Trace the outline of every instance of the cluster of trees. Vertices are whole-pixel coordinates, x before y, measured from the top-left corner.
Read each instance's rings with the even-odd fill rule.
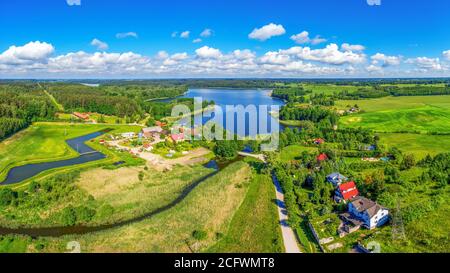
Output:
[[[441,187],[445,187],[446,185],[450,184],[450,153],[442,153],[437,155],[433,158],[428,155],[425,159],[420,162],[420,166],[424,166],[428,167],[428,171],[423,173],[422,178],[425,181],[434,181],[438,183]]]
[[[20,84],[0,84],[0,140],[11,135],[20,130],[26,127],[33,121],[46,120],[54,119],[56,109],[48,97],[43,91],[39,89],[38,85],[30,83],[22,83]]]
[[[336,92],[333,96],[334,99],[349,100],[354,100],[372,98],[379,98],[389,96],[421,96],[444,95],[450,95],[450,89],[447,85],[446,87],[425,85],[407,86],[385,86],[373,85],[371,89],[363,88],[358,89],[356,92],[350,92],[346,91]]]
[[[288,102],[302,102],[302,104],[306,100],[304,96],[309,93],[311,93],[311,91],[307,91],[302,88],[304,87],[291,87],[289,88],[278,88],[274,89],[271,96],[277,98],[282,99]]]
[[[333,98],[337,100],[354,100],[363,99],[378,98],[385,97],[390,95],[390,93],[385,90],[385,89],[378,86],[374,86],[374,87],[370,89],[364,88],[360,88],[356,91],[354,92],[350,92],[346,90],[334,93]]]
[[[315,123],[324,122],[329,125],[333,125],[337,124],[338,119],[338,115],[334,111],[323,108],[318,106],[310,107],[294,107],[289,104],[281,108],[280,115],[280,120],[306,120],[311,121]]]
[[[191,111],[194,111],[194,98],[178,98],[167,102],[162,102],[154,101],[148,102],[143,105],[143,109],[150,114],[155,120],[159,120],[164,117],[171,116],[172,110],[175,105],[182,104],[188,106]],[[202,109],[210,105],[214,105],[215,103],[214,101],[202,100]]]
[[[395,86],[386,88],[390,93],[391,95],[396,96],[422,96],[443,95],[450,95],[450,89],[447,85],[447,87],[432,86],[418,85],[417,86],[411,87],[401,87]]]
[[[336,105],[335,104],[335,102],[332,97],[327,96],[324,94],[313,94],[310,96],[310,100],[313,105],[332,106]]]
[[[46,207],[49,202],[64,203],[67,196],[78,188],[73,184],[79,176],[79,172],[68,172],[70,173],[58,174],[41,182],[31,182],[26,189],[14,190],[7,187],[0,187],[0,207],[17,207],[21,209],[27,209],[32,210]],[[86,204],[89,202],[80,202],[84,204],[77,206],[68,206],[59,211],[55,212],[51,217],[55,219],[60,223],[67,226],[76,224],[77,223],[86,223],[92,220],[97,211]]]

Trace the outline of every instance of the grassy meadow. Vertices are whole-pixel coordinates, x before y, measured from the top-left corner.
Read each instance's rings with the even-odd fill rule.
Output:
[[[67,236],[60,238],[40,238],[45,246],[39,251],[50,252],[58,252],[65,251],[67,243],[74,240],[81,243],[81,252],[202,252],[218,242],[227,232],[231,222],[236,212],[240,207],[247,193],[251,180],[252,173],[250,167],[247,163],[240,161],[231,164],[215,175],[209,178],[197,186],[189,195],[173,208],[139,222],[122,227],[85,235]],[[203,236],[193,236],[194,232]]]
[[[209,174],[213,171],[200,165],[193,166],[175,166],[171,172],[158,172],[153,169],[144,167],[129,167],[112,170],[96,168],[83,171],[73,182],[69,181],[63,181],[70,184],[70,188],[60,190],[57,198],[51,194],[41,190],[29,193],[26,200],[15,206],[5,207],[0,214],[0,225],[6,227],[40,227],[63,226],[62,216],[66,207],[77,207],[81,205],[97,212],[88,222],[81,221],[77,223],[92,226],[118,222],[137,217],[155,210],[170,203],[178,197],[184,189],[199,179]]]
[[[51,123],[39,122],[1,142],[0,143],[0,180],[4,179],[9,171],[12,167],[24,165],[32,163],[36,163],[60,160],[77,157],[79,154],[68,146],[65,140],[81,136],[108,128],[113,128],[115,133],[131,131],[138,132],[141,127],[137,126],[120,125],[120,126],[104,125],[57,123]],[[101,149],[99,144],[96,148]],[[103,148],[102,152],[107,149]]]
[[[283,240],[281,236],[281,230],[278,221],[278,217],[276,205],[274,201],[274,186],[269,175],[255,174],[252,180],[247,194],[242,204],[239,209],[235,214],[232,220],[228,231],[222,239],[218,243],[208,250],[208,252],[225,253],[233,252],[242,253],[275,253],[284,251]]]
[[[352,105],[357,104],[363,112],[341,117],[340,122],[340,126],[357,128],[359,127],[371,129],[378,132],[411,132],[426,133],[431,132],[450,133],[450,96],[407,96],[403,97],[386,97],[378,99],[362,100],[346,100],[338,101],[336,105],[338,109],[346,109],[348,105]]]
[[[409,153],[414,154],[417,159],[420,159],[424,157],[428,154],[433,156],[446,151],[450,151],[450,135],[428,135],[422,134],[400,133],[380,133],[380,143],[387,148],[396,147],[405,153]]]

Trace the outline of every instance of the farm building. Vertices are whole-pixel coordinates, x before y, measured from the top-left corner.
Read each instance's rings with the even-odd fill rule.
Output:
[[[386,223],[389,219],[389,210],[373,201],[364,197],[359,196],[353,199],[352,199],[348,206],[348,213],[355,218],[360,220],[362,223],[362,225],[369,229],[372,229],[381,226]]]
[[[82,120],[87,121],[89,119],[89,115],[85,113],[74,112],[73,115],[74,116],[77,118],[81,119]]]
[[[332,183],[335,188],[347,180],[347,177],[346,177],[341,174],[337,172],[329,174],[326,178],[328,182]]]
[[[157,126],[152,126],[154,127],[143,128],[141,131],[142,135],[146,138],[148,138],[152,137],[156,134],[162,134],[163,130],[161,127]]]
[[[354,181],[350,181],[350,182],[343,183],[339,185],[336,189],[335,194],[335,199],[338,200],[342,200],[347,201],[356,197],[357,195],[358,197],[359,192],[356,186]]]

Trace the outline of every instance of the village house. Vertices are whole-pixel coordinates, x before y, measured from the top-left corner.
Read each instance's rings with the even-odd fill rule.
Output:
[[[74,112],[73,115],[74,116],[79,119],[86,121],[89,120],[89,115],[85,113]]]
[[[352,216],[360,220],[366,228],[371,229],[381,226],[386,223],[389,219],[389,211],[384,207],[371,200],[364,197],[359,196],[351,200],[351,201],[348,205],[348,213]]]
[[[154,137],[157,134],[162,134],[163,130],[161,127],[157,126],[152,126],[154,127],[143,128],[141,131],[143,137],[148,138]]]
[[[161,127],[163,127],[167,125],[166,123],[159,121],[155,121],[155,125]]]
[[[171,141],[175,143],[183,142],[185,139],[184,133],[180,133],[178,134],[171,134],[169,140],[170,141]]]
[[[123,133],[120,135],[124,138],[131,138],[135,137],[136,134],[133,132],[125,132],[127,133]]]
[[[316,157],[316,158],[318,162],[320,162],[324,161],[328,159],[328,156],[324,153],[321,154]]]
[[[338,201],[342,201],[340,200],[346,201],[350,200],[358,196],[359,192],[354,181],[350,181],[350,182],[343,183],[338,186],[335,191],[335,200]]]
[[[318,138],[313,140],[314,144],[319,145],[323,144],[324,142],[325,144],[325,140],[321,138]]]
[[[346,177],[341,174],[337,172],[329,174],[326,178],[328,182],[332,183],[334,187],[336,187],[343,183],[343,182],[347,181],[347,177]]]

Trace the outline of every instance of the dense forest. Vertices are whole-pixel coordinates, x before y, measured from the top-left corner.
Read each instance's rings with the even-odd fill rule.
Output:
[[[56,111],[56,109],[47,95],[43,91],[39,89],[38,85],[29,83],[24,84],[0,84],[0,140],[5,138],[26,127],[33,121],[46,120],[53,119]]]
[[[291,107],[288,105],[281,108],[280,114],[280,120],[299,120],[304,121],[302,120],[311,121],[317,123],[321,123],[329,127],[337,124],[338,118],[337,113],[331,110],[326,109],[319,106],[307,107]]]
[[[116,85],[109,83],[104,85],[94,86],[89,86],[80,84],[54,83],[46,84],[45,87],[67,111],[95,112],[107,115],[112,115],[122,117],[132,117],[136,119],[142,118],[144,114],[144,109],[147,110],[151,109],[149,100],[164,97],[175,97],[181,95],[187,91],[187,87],[183,85],[176,86],[165,84],[149,84],[123,83]]]

